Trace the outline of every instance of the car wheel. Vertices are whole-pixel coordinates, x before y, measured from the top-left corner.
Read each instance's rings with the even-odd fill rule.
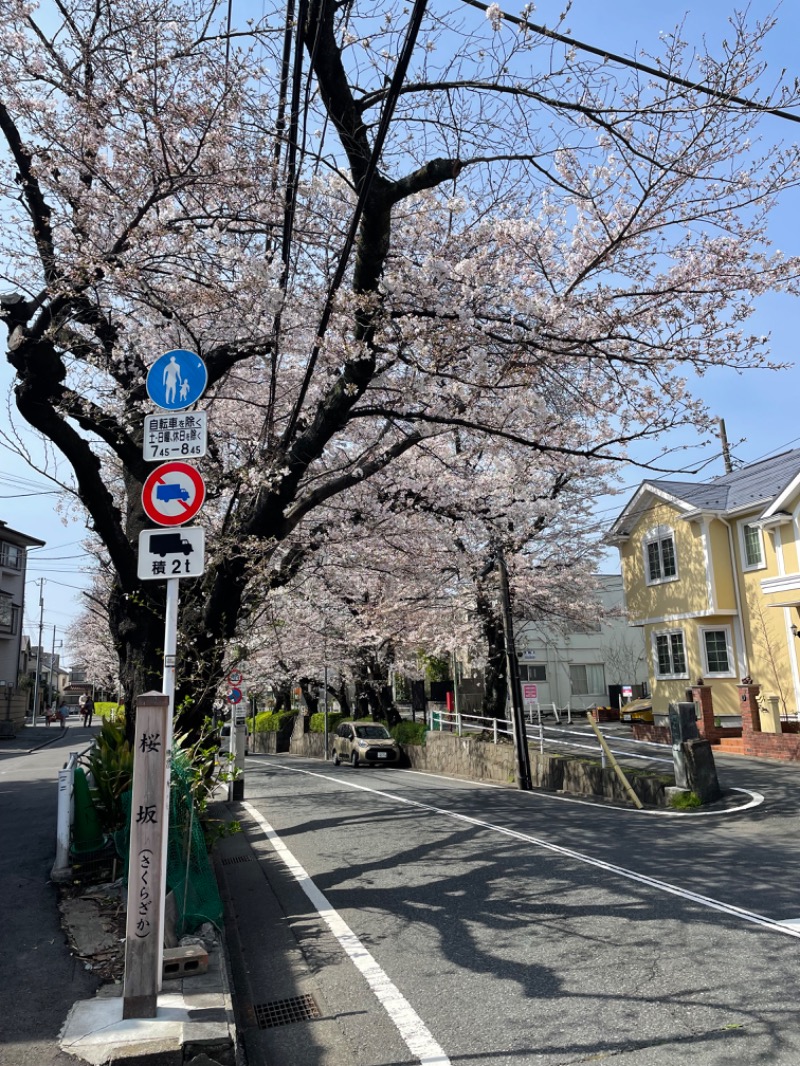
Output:
[[[341,761],[338,752],[335,750],[333,750],[332,755],[332,761],[335,766],[339,766]]]
[[[353,751],[351,754],[350,761],[353,768],[357,768],[359,764],[359,760],[357,752]]]

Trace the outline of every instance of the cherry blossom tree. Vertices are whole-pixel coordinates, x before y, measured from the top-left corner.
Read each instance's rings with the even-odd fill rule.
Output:
[[[3,298],[16,411],[70,463],[75,493],[115,575],[108,615],[127,693],[156,686],[161,669],[162,589],[136,577],[136,539],[145,522],[139,496],[149,468],[141,449],[146,368],[166,349],[185,346],[201,353],[209,370],[210,455],[203,462],[209,500],[201,516],[211,549],[204,578],[182,584],[182,688],[194,701],[186,723],[204,713],[216,692],[231,642],[246,639],[257,614],[312,565],[325,543],[336,507],[395,469],[413,495],[421,470],[452,499],[460,478],[503,468],[507,448],[567,479],[624,458],[629,444],[681,424],[706,425],[706,412],[685,384],[687,375],[716,366],[768,366],[767,341],[745,331],[754,298],[772,289],[795,289],[798,263],[769,249],[764,226],[777,196],[797,181],[797,153],[757,141],[763,110],[793,103],[789,90],[765,91],[759,47],[771,24],[749,28],[738,17],[716,54],[692,53],[678,36],[666,36],[648,74],[559,42],[529,20],[472,4],[427,11],[424,1],[384,6],[308,0],[297,10],[267,7],[264,20],[227,31],[227,10],[209,0],[64,0],[38,8],[27,0],[1,0],[0,102]]]

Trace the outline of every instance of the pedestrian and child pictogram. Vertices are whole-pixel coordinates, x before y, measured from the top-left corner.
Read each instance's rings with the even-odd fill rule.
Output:
[[[205,497],[205,486],[201,474],[187,462],[174,461],[158,466],[146,479],[142,493],[142,502],[146,515],[155,523],[165,526],[180,525],[191,520],[201,508]]]
[[[148,373],[146,385],[148,395],[154,404],[163,409],[173,411],[181,410],[191,405],[199,400],[206,388],[208,377],[205,364],[198,354],[185,349],[175,349],[164,354],[153,364]]]

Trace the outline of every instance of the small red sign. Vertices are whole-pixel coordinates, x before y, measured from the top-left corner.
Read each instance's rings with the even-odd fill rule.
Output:
[[[173,526],[180,525],[191,520],[201,508],[205,497],[205,485],[202,477],[196,469],[188,463],[180,461],[172,461],[161,465],[151,472],[144,484],[142,495],[142,503],[146,514],[155,523],[165,526]]]
[[[231,670],[228,676],[229,683],[233,686],[237,686],[243,681],[243,676],[241,672],[237,670]]]
[[[538,689],[536,684],[527,683],[522,685],[523,693],[523,699],[526,701],[534,701],[538,699]]]

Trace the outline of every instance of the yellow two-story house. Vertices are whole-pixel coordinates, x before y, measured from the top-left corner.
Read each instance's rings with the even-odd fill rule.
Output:
[[[793,718],[800,710],[799,642],[796,637],[800,623],[800,450],[793,450],[702,483],[645,479],[615,522],[607,540],[619,548],[629,624],[644,629],[655,718],[667,713],[669,703],[686,699],[686,690],[701,683],[712,688],[714,715],[721,726],[737,724],[741,713],[741,682],[752,680],[779,711],[782,718]]]

